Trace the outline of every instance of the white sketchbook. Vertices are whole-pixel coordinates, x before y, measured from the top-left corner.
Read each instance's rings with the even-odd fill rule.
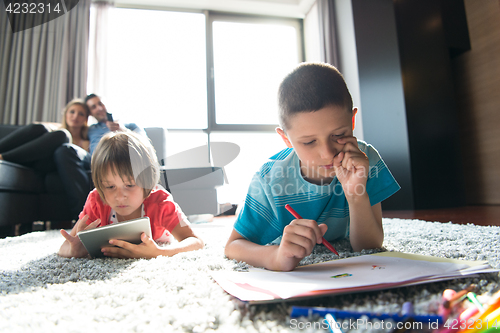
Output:
[[[114,239],[123,240],[135,244],[140,244],[142,232],[151,237],[151,232],[150,219],[147,217],[136,219],[117,223],[79,232],[77,235],[89,253],[93,258],[100,257],[104,257],[100,249],[105,246],[110,246],[109,240]]]
[[[467,261],[393,252],[384,252],[375,254],[341,259],[299,267],[290,272],[279,272],[256,268],[252,268],[247,272],[235,272],[219,271],[211,274],[219,285],[229,293],[243,301],[255,303],[262,302],[282,301],[287,299],[357,292],[372,290],[378,290],[464,277],[479,273],[498,272],[485,262],[479,261]]]

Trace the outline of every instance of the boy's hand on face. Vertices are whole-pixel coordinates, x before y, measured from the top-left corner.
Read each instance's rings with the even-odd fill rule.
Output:
[[[159,248],[155,241],[144,233],[141,236],[142,243],[136,245],[122,240],[118,240],[114,239],[109,241],[109,243],[114,246],[104,247],[101,249],[104,255],[110,257],[125,259],[129,258],[133,258],[137,259],[144,258],[148,259],[157,257],[159,252]]]
[[[289,271],[295,268],[300,261],[311,253],[315,245],[322,243],[322,237],[325,233],[328,227],[324,224],[318,225],[316,221],[304,219],[296,219],[284,228],[282,239],[277,254],[276,262],[281,271]]]
[[[68,257],[76,257],[80,258],[88,255],[88,252],[83,245],[80,240],[78,236],[77,237],[78,232],[85,230],[89,230],[95,228],[100,224],[101,220],[99,219],[93,222],[88,225],[86,223],[89,217],[86,214],[83,218],[79,219],[69,234],[65,229],[60,229],[60,232],[68,242],[69,248]]]
[[[343,150],[338,155],[334,157],[333,164],[336,175],[343,187],[344,192],[348,200],[357,196],[366,195],[366,183],[368,175],[369,165],[369,161],[365,153],[364,153],[358,148],[357,139],[352,136],[346,136],[337,140],[337,142],[344,145]]]

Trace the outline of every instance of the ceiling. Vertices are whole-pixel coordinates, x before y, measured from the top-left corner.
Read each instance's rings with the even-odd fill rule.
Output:
[[[226,12],[279,16],[286,17],[303,18],[316,0],[114,0],[115,6],[135,7],[142,8],[146,7],[172,9],[203,10],[210,10]]]

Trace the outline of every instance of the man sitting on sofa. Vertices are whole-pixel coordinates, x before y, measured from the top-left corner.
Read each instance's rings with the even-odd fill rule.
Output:
[[[92,154],[95,148],[103,135],[111,131],[115,131],[128,129],[139,134],[147,137],[145,131],[134,123],[128,123],[123,125],[123,127],[118,123],[108,119],[108,115],[111,115],[107,111],[106,107],[98,96],[94,94],[89,94],[85,99],[85,101],[90,110],[90,114],[99,122],[90,126],[88,133],[90,141],[90,154]]]
[[[100,97],[94,94],[90,94],[85,98],[85,102],[90,110],[90,114],[99,122],[90,126],[88,131],[88,135],[90,142],[90,153],[73,144],[64,144],[55,151],[54,156],[55,162],[61,179],[66,191],[72,214],[76,219],[81,211],[92,186],[90,175],[90,170],[91,156],[95,148],[103,135],[111,131],[126,130],[130,130],[147,137],[145,131],[134,123],[123,124],[123,126],[116,122],[108,120],[108,112]]]

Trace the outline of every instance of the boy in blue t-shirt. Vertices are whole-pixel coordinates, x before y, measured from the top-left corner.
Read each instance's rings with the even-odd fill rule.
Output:
[[[353,105],[351,96],[342,76],[335,67],[325,64],[304,63],[300,65],[285,78],[279,88],[279,112],[281,128],[276,129],[288,148],[270,158],[253,177],[244,205],[224,250],[227,257],[272,270],[292,271],[301,260],[312,252],[314,246],[321,243],[324,236],[327,241],[348,237],[354,251],[382,247],[383,235],[381,202],[399,190],[399,186],[376,150],[372,146],[353,137],[354,121],[357,110]],[[284,208],[287,203],[301,215],[303,219],[296,219]]]

